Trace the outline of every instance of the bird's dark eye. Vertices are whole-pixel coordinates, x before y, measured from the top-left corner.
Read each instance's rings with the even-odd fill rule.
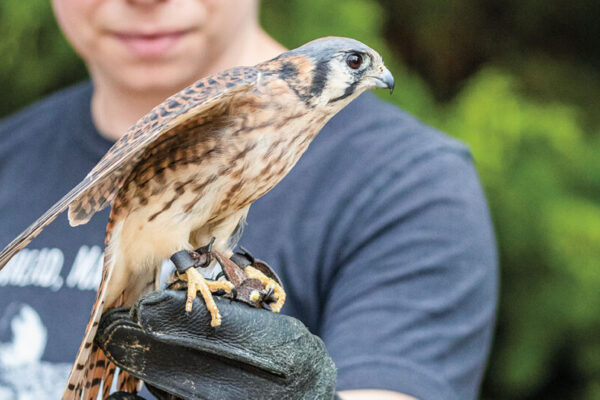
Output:
[[[346,61],[348,66],[353,69],[358,69],[362,65],[363,59],[361,55],[357,53],[353,53],[349,55],[348,54]]]

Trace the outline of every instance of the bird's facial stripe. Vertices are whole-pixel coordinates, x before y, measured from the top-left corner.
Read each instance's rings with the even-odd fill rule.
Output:
[[[286,61],[284,62],[283,62],[281,67],[279,70],[279,74],[280,78],[285,79],[296,79],[298,75],[298,70],[292,62]]]
[[[319,97],[322,93],[328,81],[328,76],[330,71],[329,62],[327,61],[320,61],[315,67],[313,74],[313,79],[310,91],[311,95],[315,97]]]
[[[308,107],[313,99],[312,91],[315,81],[314,70],[315,72],[315,63],[309,58],[301,55],[293,54],[286,57],[280,57],[276,60],[278,65],[273,71],[279,76],[304,104],[305,103]]]
[[[333,103],[344,99],[350,96],[354,93],[356,88],[360,82],[360,80],[357,80],[350,84],[346,89],[342,95],[337,97],[330,100],[329,103]]]

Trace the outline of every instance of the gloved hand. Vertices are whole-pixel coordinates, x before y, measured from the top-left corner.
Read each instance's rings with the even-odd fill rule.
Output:
[[[328,399],[335,399],[336,369],[321,340],[310,333],[302,323],[291,317],[249,307],[248,305],[217,297],[215,300],[222,316],[222,325],[215,328],[210,326],[211,317],[201,300],[196,300],[190,313],[185,312],[186,293],[181,291],[166,290],[149,293],[141,298],[132,309],[113,309],[104,314],[100,323],[96,341],[111,361],[124,370],[145,381],[150,391],[160,399]],[[117,399],[129,399],[135,397],[113,397]]]

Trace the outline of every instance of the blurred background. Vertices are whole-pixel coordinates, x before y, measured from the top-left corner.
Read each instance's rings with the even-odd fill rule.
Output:
[[[262,0],[262,20],[266,30],[290,49],[319,36],[338,35],[354,37],[379,50],[396,79],[394,97],[383,96],[426,122],[466,142],[472,151],[491,206],[499,242],[502,286],[496,337],[483,387],[482,399],[600,399],[600,1],[592,0],[347,0],[339,2],[316,0]],[[86,71],[57,29],[48,0],[1,0],[0,5],[0,116],[5,116],[62,87],[87,78]]]

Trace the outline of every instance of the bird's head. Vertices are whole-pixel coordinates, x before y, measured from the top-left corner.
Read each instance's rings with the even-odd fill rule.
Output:
[[[312,41],[296,49],[284,53],[276,59],[280,64],[279,74],[304,101],[318,107],[328,107],[340,108],[352,100],[365,90],[377,87],[386,88],[392,91],[394,87],[394,78],[384,64],[381,56],[374,50],[357,40],[339,37],[327,37]]]

